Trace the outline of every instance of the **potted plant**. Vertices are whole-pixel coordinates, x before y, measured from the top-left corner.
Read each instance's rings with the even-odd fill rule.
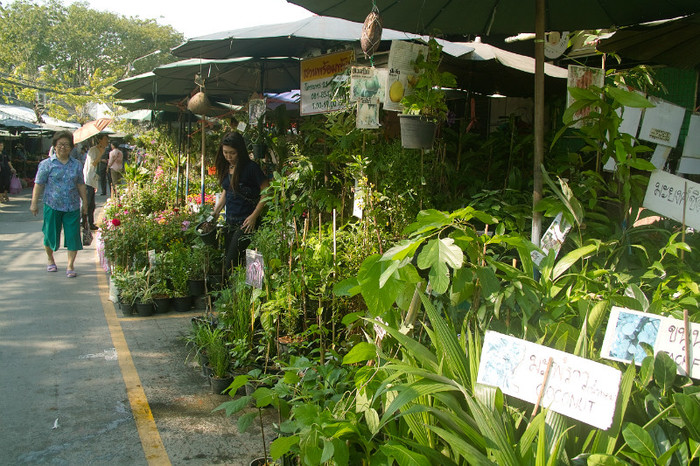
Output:
[[[456,77],[452,73],[440,71],[441,56],[442,46],[432,37],[428,44],[428,55],[419,54],[414,63],[416,78],[412,93],[405,96],[401,101],[403,112],[400,116],[402,146],[406,148],[428,149],[432,147],[437,125],[446,120],[448,110],[445,95],[443,88],[456,86]]]
[[[209,341],[207,348],[207,356],[212,372],[210,379],[213,394],[222,394],[233,380],[229,373],[231,358],[229,352],[228,346],[225,341],[223,332],[220,333]]]
[[[173,292],[172,304],[176,311],[182,312],[186,312],[190,310],[192,305],[192,300],[190,295],[188,282],[189,278],[189,250],[181,243],[176,243],[167,254],[168,260],[171,265],[169,272],[169,277],[172,284]]]
[[[139,316],[143,317],[152,315],[154,313],[153,296],[154,287],[150,282],[149,271],[143,268],[143,270],[132,273],[132,280],[129,286],[134,290],[135,298],[135,306]]]
[[[207,255],[205,249],[208,247],[205,245],[195,245],[190,248],[189,252],[187,268],[188,274],[188,291],[190,296],[200,296],[205,294],[205,279],[207,267]]]
[[[131,286],[132,274],[125,271],[114,270],[112,273],[112,278],[118,291],[119,302],[120,308],[124,316],[128,317],[132,315],[134,310],[134,304],[136,300],[136,290]]]

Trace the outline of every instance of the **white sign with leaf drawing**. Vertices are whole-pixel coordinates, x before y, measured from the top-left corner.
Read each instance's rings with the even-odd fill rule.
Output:
[[[477,381],[479,383],[498,387],[506,394],[535,404],[541,396],[541,407],[578,420],[604,430],[611,426],[615,410],[621,377],[620,371],[606,365],[547,347],[488,330],[485,335]],[[548,372],[547,368],[551,357],[552,362]]]

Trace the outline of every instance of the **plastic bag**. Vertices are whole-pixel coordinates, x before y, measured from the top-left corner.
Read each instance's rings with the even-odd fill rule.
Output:
[[[82,227],[82,242],[83,246],[88,246],[92,243],[93,237],[93,235],[88,222],[87,220],[87,216],[83,216]]]
[[[22,185],[20,179],[15,175],[13,175],[10,182],[10,194],[18,194],[20,193],[22,189]]]

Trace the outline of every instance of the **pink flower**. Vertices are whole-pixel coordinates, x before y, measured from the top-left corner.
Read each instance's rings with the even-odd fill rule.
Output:
[[[181,230],[183,231],[186,231],[190,225],[190,221],[186,220],[182,222],[182,226]]]
[[[117,218],[115,218],[111,220],[111,224],[114,226],[119,226],[121,223],[119,219]]]

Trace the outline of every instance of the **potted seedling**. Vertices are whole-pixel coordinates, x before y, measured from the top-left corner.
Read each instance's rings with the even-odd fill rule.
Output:
[[[255,459],[251,461],[250,466],[256,466],[271,465],[276,464],[268,455],[267,445],[263,421],[262,410],[268,406],[274,406],[278,408],[280,399],[274,390],[264,386],[256,389],[252,394],[243,396],[233,400],[225,402],[213,410],[225,410],[227,417],[239,412],[247,407],[252,407],[255,409],[241,415],[238,420],[238,428],[240,432],[245,432],[257,417],[260,424],[263,456]],[[227,391],[230,397],[234,397],[239,388],[249,385],[251,377],[250,375],[238,375],[230,385]]]
[[[208,361],[212,371],[210,378],[212,390],[212,394],[222,394],[233,380],[229,372],[231,360],[228,346],[225,341],[221,332],[217,338],[212,338],[207,347],[207,351]]]
[[[399,115],[401,126],[401,141],[404,148],[428,149],[432,147],[437,127],[441,123],[446,120],[448,110],[444,88],[456,86],[456,77],[452,73],[440,71],[441,56],[442,46],[432,37],[429,42],[427,55],[420,53],[414,62],[415,80],[413,87],[413,92],[405,96],[401,101],[403,108],[403,113]]]

